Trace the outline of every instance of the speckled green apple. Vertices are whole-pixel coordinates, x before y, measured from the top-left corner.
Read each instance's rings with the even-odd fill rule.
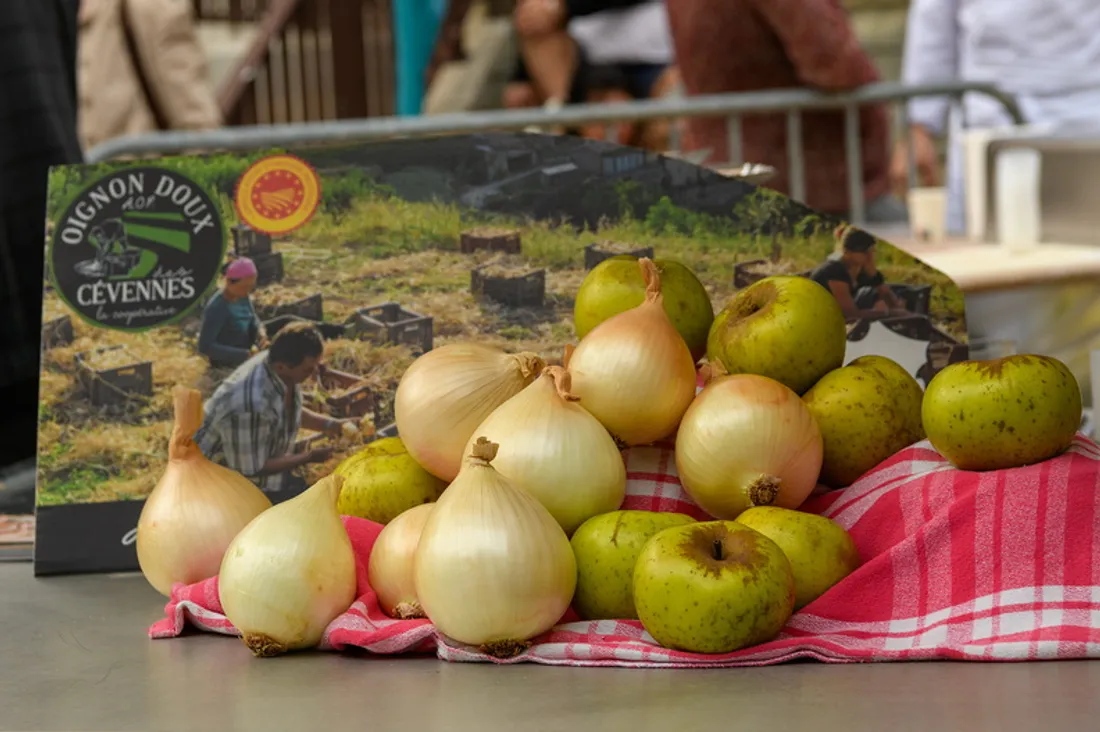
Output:
[[[802,398],[821,429],[824,450],[820,482],[833,487],[846,487],[887,458],[923,438],[921,414],[922,391],[919,383],[894,361],[881,356],[866,356],[853,360],[850,364],[825,374]]]
[[[881,355],[867,355],[854,359],[847,366],[873,367],[892,383],[894,399],[900,413],[904,416],[909,432],[907,436],[907,445],[924,439],[925,435],[921,418],[921,408],[924,394],[924,390],[914,376],[896,361]]]
[[[770,377],[801,395],[828,372],[842,365],[846,349],[847,328],[842,311],[831,293],[815,281],[799,276],[771,276],[763,279],[739,291],[716,316],[708,335],[707,356],[709,361],[718,363],[730,374],[747,373]]]
[[[592,269],[581,284],[575,299],[574,318],[576,334],[580,339],[608,318],[638,306],[644,301],[645,283],[636,256],[620,255],[605,260]],[[664,259],[654,259],[660,275],[663,306],[673,325],[684,339],[697,362],[706,352],[708,332],[714,319],[713,307],[705,287],[694,273],[680,262]]]
[[[414,460],[398,436],[374,441],[339,464],[333,473],[344,477],[345,481],[339,496],[337,508],[342,515],[354,516],[385,524],[411,507],[436,501],[448,484],[429,473]]]
[[[814,601],[858,568],[861,562],[858,550],[851,536],[838,524],[829,518],[801,511],[769,506],[751,508],[739,515],[736,521],[752,528],[766,536],[780,547],[791,563],[796,590],[795,611],[799,610]]]
[[[693,518],[681,513],[632,510],[620,510],[594,516],[583,523],[572,536],[571,543],[576,560],[578,576],[573,605],[575,611],[584,619],[637,619],[633,596],[633,573],[639,554],[649,538],[664,529],[695,522]]]
[[[937,374],[927,387],[922,407],[924,429],[933,446],[958,469],[978,471],[1005,469],[1032,464],[1057,456],[1068,448],[1080,426],[1082,417],[1082,396],[1078,382],[1066,365],[1057,359],[1041,355],[1023,354],[987,361],[968,361],[949,365]]]
[[[639,618],[647,632],[661,645],[668,648],[707,654],[726,653],[774,639],[789,619],[795,603],[795,585],[791,563],[777,544],[748,526],[730,521],[712,521],[668,528],[654,535],[644,546],[634,571],[634,596]]]

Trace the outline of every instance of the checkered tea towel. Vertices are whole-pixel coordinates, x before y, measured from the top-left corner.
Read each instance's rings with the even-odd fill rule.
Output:
[[[667,650],[657,645],[636,620],[580,621],[571,612],[520,656],[500,663],[528,662],[579,666],[702,667],[766,665],[804,657],[835,663],[922,659],[1021,660],[1100,657],[1100,446],[1080,436],[1068,453],[1039,465],[997,472],[975,473],[955,470],[924,441],[904,450],[848,488],[814,496],[803,508],[830,517],[850,531],[865,561],[860,569],[793,616],[777,640],[730,654],[710,656]],[[321,648],[333,651],[355,646],[380,654],[431,652],[446,661],[496,661],[482,653],[441,636],[427,620],[399,621],[384,616],[366,579],[366,560],[381,526],[357,518],[344,519],[359,558],[359,600],[327,629]],[[635,447],[624,451],[629,480],[624,508],[683,512],[707,518],[680,489],[670,447]],[[149,629],[151,638],[176,637],[189,625],[211,632],[236,634],[219,605],[216,577],[193,585],[175,587],[164,618]]]

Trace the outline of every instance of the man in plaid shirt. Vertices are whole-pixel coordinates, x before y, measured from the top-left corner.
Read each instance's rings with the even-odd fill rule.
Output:
[[[293,472],[302,465],[327,461],[332,456],[332,448],[318,448],[295,454],[293,448],[300,427],[340,436],[344,420],[335,420],[303,408],[300,385],[317,373],[323,352],[323,340],[312,324],[299,322],[287,325],[276,334],[269,349],[254,356],[235,370],[218,388],[205,405],[205,421],[194,438],[206,457],[251,478],[263,491],[279,501],[295,496],[307,487],[304,480]]]

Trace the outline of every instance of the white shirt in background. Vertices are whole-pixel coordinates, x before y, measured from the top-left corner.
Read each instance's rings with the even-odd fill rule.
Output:
[[[911,0],[906,36],[902,77],[906,84],[923,84],[955,80],[993,83],[1015,96],[1028,123],[1057,123],[1100,121],[1100,0]],[[977,93],[965,96],[961,114],[948,112],[950,101],[942,98],[915,99],[908,104],[910,123],[924,125],[937,134],[949,133],[946,185],[948,189],[948,230],[955,234],[965,231],[962,130],[1007,126],[1013,123],[998,103]]]
[[[673,59],[673,47],[666,8],[663,0],[654,0],[631,7],[604,11],[571,19],[568,25],[568,32],[580,46],[591,63],[599,65],[630,64],[671,64]]]

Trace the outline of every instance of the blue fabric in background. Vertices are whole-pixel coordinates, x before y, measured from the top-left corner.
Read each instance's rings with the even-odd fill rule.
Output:
[[[395,49],[396,93],[395,107],[398,116],[414,116],[420,114],[426,89],[424,77],[441,23],[448,6],[448,0],[393,0],[393,29]]]

